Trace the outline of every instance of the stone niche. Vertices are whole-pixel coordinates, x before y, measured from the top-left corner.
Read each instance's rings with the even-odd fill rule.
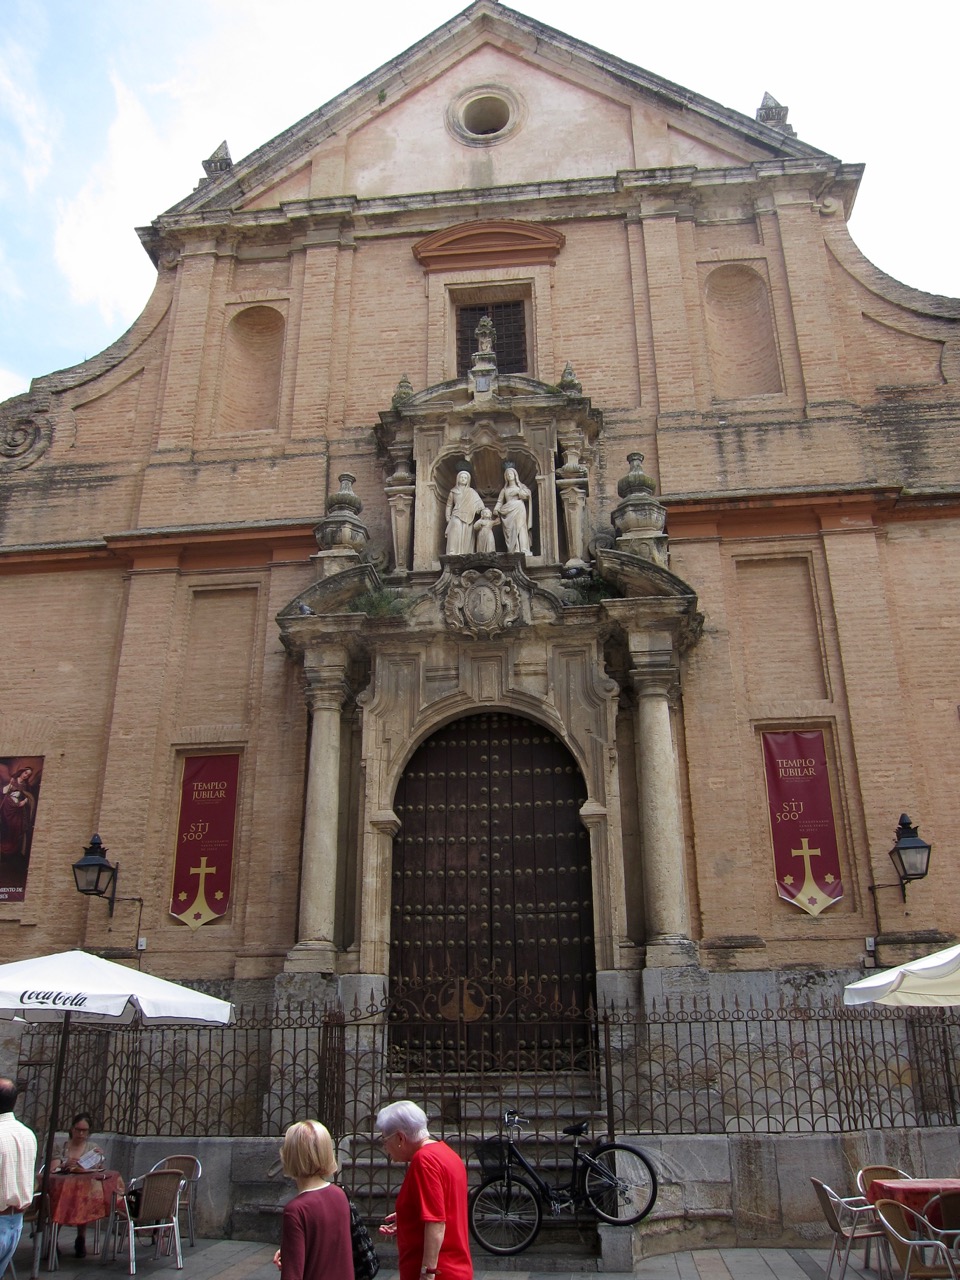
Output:
[[[572,562],[582,564],[585,560],[583,509],[587,492],[587,468],[601,419],[575,381],[553,387],[522,376],[497,377],[495,364],[491,370],[473,369],[469,379],[437,385],[415,394],[407,382],[401,382],[390,410],[381,413],[376,437],[391,470],[385,488],[391,511],[391,570],[401,575],[437,575],[445,550],[446,502],[459,472],[465,469],[484,504],[492,511],[504,482],[504,469],[512,466],[531,496],[530,549],[525,562],[530,571]],[[493,527],[495,552],[507,553],[502,527]]]

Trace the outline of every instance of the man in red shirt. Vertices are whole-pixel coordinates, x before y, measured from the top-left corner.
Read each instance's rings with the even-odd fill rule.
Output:
[[[388,1215],[380,1229],[381,1234],[397,1237],[400,1280],[472,1280],[473,1270],[468,1238],[467,1177],[463,1162],[448,1145],[430,1136],[425,1112],[412,1101],[402,1100],[380,1110],[376,1122],[381,1144],[391,1160],[408,1166],[396,1203],[396,1212]]]

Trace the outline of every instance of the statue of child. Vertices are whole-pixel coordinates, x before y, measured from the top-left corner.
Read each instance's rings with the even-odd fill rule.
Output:
[[[476,522],[476,552],[481,553],[494,553],[496,549],[493,532],[493,526],[501,523],[492,513],[489,508],[484,507],[479,518]]]

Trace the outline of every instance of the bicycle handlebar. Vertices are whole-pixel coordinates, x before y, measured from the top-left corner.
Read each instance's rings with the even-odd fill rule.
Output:
[[[513,1109],[508,1109],[504,1114],[504,1126],[515,1126],[520,1127],[528,1124],[529,1122],[526,1118],[522,1117],[519,1112]]]

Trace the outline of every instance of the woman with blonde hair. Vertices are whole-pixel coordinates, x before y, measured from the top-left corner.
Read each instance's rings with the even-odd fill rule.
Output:
[[[280,1248],[273,1259],[281,1271],[282,1280],[354,1280],[349,1204],[346,1193],[331,1181],[338,1169],[331,1136],[325,1126],[313,1119],[292,1124],[286,1131],[280,1151],[283,1172],[296,1183],[297,1193],[284,1208]]]

